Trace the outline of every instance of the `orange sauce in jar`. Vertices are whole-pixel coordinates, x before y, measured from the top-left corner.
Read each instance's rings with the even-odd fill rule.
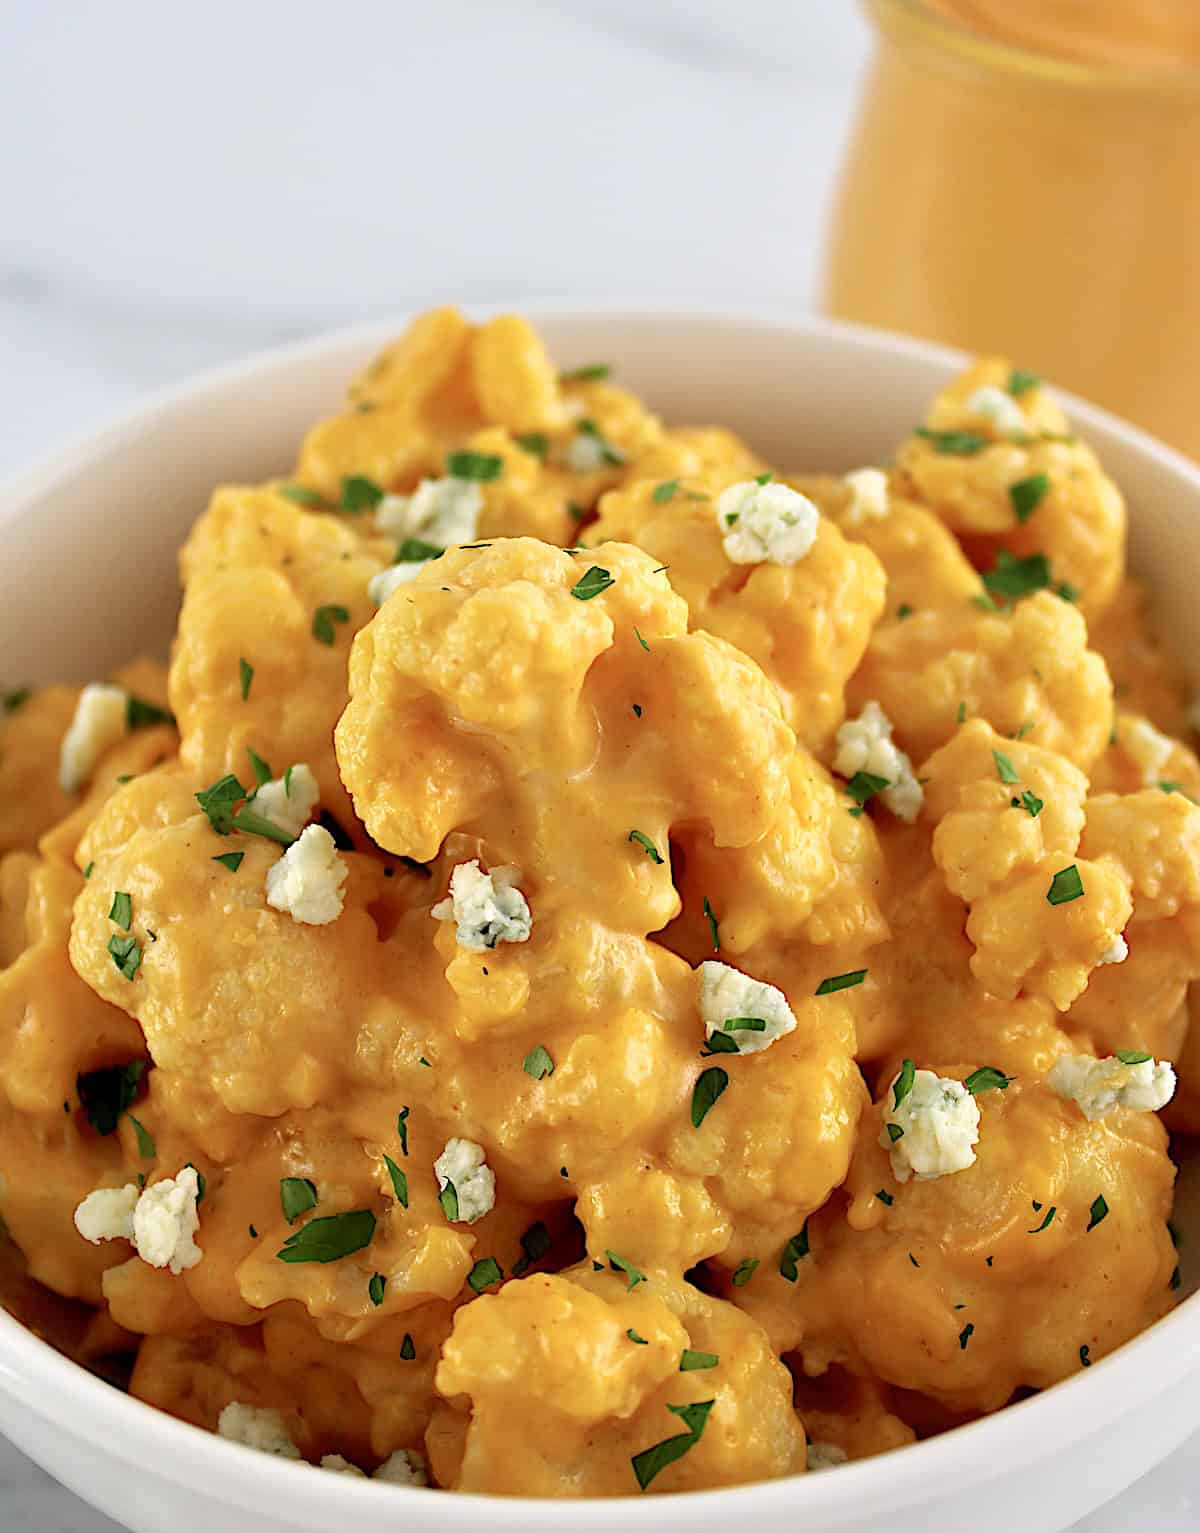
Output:
[[[864,0],[880,37],[843,176],[830,236],[825,302],[832,313],[982,351],[1001,352],[1118,412],[1200,458],[1200,187],[1200,7],[1192,0]]]

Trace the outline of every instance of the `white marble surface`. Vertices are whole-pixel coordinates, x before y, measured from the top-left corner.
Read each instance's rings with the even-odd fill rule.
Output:
[[[0,476],[18,468],[165,383],[279,340],[444,299],[517,302],[532,296],[655,296],[803,305],[815,301],[822,219],[869,39],[848,0],[560,0],[339,1],[211,0],[197,9],[138,0],[113,5],[5,0],[0,26]],[[0,1527],[7,1533],[113,1533],[115,1529],[0,1440]],[[1161,1533],[1192,1533],[1200,1522],[1197,1443],[1080,1527],[1081,1533],[1119,1533],[1143,1524]]]

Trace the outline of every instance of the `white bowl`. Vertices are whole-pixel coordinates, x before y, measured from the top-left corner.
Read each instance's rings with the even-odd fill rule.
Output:
[[[1110,1498],[1166,1456],[1200,1424],[1200,1297],[1191,1297],[1159,1324],[1085,1373],[982,1421],[895,1453],[820,1475],[694,1495],[561,1504],[408,1490],[302,1469],[200,1432],[109,1388],[0,1313],[0,1429],[73,1491],[139,1533],[275,1533],[353,1527],[356,1533],[467,1533],[534,1533],[678,1530],[712,1533],[747,1524],[761,1533],[922,1533],[931,1525],[993,1533],[1054,1533]],[[171,392],[11,482],[0,491],[2,662],[6,682],[92,679],[140,649],[164,650],[176,609],[175,552],[214,484],[285,471],[304,428],[336,404],[347,380],[403,323],[398,321],[267,354]],[[962,358],[891,335],[821,321],[652,306],[533,306],[531,310],[563,366],[611,359],[625,382],[671,420],[728,423],[779,465],[843,470],[885,457]],[[1066,407],[1126,493],[1132,510],[1132,563],[1152,582],[1161,627],[1183,656],[1200,650],[1200,473],[1188,461],[1101,411],[1067,397]],[[1189,1216],[1200,1177],[1200,1150],[1183,1145],[1183,1223],[1200,1245],[1200,1218]]]

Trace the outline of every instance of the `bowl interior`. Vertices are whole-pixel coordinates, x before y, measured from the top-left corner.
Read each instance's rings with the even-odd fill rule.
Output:
[[[306,427],[336,406],[348,378],[402,326],[401,320],[291,348],[214,374],[151,403],[139,412],[18,477],[0,491],[5,556],[0,565],[0,609],[5,613],[0,685],[96,679],[138,651],[165,654],[177,611],[176,553],[214,485],[286,472]],[[561,366],[611,361],[621,382],[641,394],[668,420],[728,424],[783,467],[842,470],[884,460],[961,358],[931,346],[827,322],[622,306],[579,308],[533,306],[532,311]],[[1065,399],[1076,428],[1092,442],[1131,503],[1133,567],[1151,583],[1158,625],[1182,658],[1200,651],[1200,608],[1193,593],[1200,564],[1200,474],[1188,462],[1096,409]],[[1200,1273],[1200,1153],[1184,1141],[1175,1147],[1181,1168],[1180,1223],[1193,1233],[1183,1252],[1185,1289],[1195,1290]]]

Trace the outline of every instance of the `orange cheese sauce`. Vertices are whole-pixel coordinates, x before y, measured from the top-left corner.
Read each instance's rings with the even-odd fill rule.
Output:
[[[183,603],[168,673],[142,662],[112,679],[133,702],[75,791],[58,786],[61,741],[87,704],[66,687],[10,697],[0,731],[0,1212],[9,1236],[0,1297],[45,1338],[177,1417],[315,1463],[466,1491],[562,1497],[666,1492],[741,1483],[889,1450],[1065,1378],[1151,1323],[1173,1302],[1172,1167],[1160,1118],[1131,1100],[1091,1119],[1051,1078],[1059,1061],[1138,1049],[1180,1070],[1172,1122],[1195,1129],[1200,1081],[1190,987],[1200,980],[1200,777],[1181,680],[1144,626],[1140,591],[1126,580],[1124,501],[1044,385],[991,358],[950,384],[873,480],[767,463],[721,427],[670,427],[608,377],[560,375],[532,328],[514,316],[476,327],[450,308],[425,315],[352,386],[346,409],[312,429],[287,480],[218,489],[181,553]],[[888,1127],[905,1063],[956,1084],[979,1123],[965,1161],[910,1178]],[[800,521],[769,529],[746,563],[732,494],[751,519],[769,502]],[[853,767],[848,748],[881,708],[894,751]],[[1022,429],[1000,431],[979,390],[1006,395]]]

